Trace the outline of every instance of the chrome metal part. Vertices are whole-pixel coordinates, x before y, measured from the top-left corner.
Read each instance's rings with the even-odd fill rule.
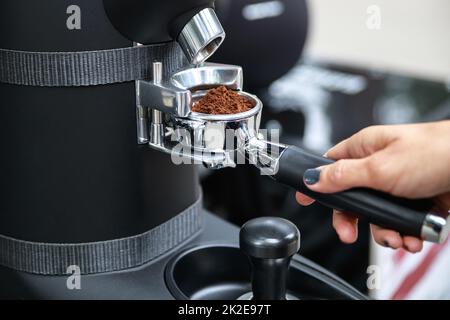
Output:
[[[184,27],[180,33],[177,40],[191,64],[198,65],[207,60],[221,45],[225,38],[225,32],[214,10],[210,8],[206,8],[193,17]]]

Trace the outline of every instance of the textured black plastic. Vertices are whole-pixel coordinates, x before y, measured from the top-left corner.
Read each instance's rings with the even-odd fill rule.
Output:
[[[290,147],[282,154],[279,164],[279,172],[273,177],[278,181],[292,187],[325,205],[342,211],[351,212],[357,215],[364,216],[372,223],[400,232],[401,234],[421,237],[421,230],[425,216],[431,207],[431,203],[427,200],[412,200],[395,197],[378,191],[361,188],[357,188],[342,192],[331,194],[324,194],[311,191],[303,182],[303,175],[306,170],[329,164],[333,162],[333,160],[318,156],[297,147]]]
[[[247,257],[235,245],[221,243],[207,244],[203,243],[192,247],[174,256],[169,262],[165,271],[165,278],[169,290],[177,300],[234,300],[251,291],[251,269]],[[310,261],[298,255],[294,255],[288,271],[287,292],[300,299],[334,299],[367,300],[367,297],[346,283],[341,279]]]

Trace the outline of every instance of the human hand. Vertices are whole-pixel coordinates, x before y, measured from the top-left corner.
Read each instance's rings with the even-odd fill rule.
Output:
[[[367,128],[335,146],[326,153],[326,157],[337,161],[333,164],[306,171],[304,177],[305,184],[313,191],[325,193],[333,193],[356,187],[365,187],[389,193],[396,196],[407,198],[433,198],[435,205],[433,212],[447,214],[450,209],[450,120],[432,123],[408,125],[386,126],[375,126]],[[395,249],[402,247],[411,252],[418,252],[422,249],[423,243],[420,239],[408,236],[401,236],[398,232],[371,225],[374,240],[381,245]],[[342,242],[347,243],[354,243],[357,238],[357,225],[358,219],[353,214],[334,211],[333,216],[333,224]],[[298,202],[303,205],[309,205],[315,201],[298,192],[296,196]]]

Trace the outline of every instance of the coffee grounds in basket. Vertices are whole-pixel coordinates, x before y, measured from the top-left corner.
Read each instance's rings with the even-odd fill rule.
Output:
[[[228,89],[224,86],[219,87],[215,88],[208,91],[205,96],[193,105],[192,111],[199,113],[216,115],[225,114],[234,114],[248,111],[255,107],[255,104],[249,99],[245,97],[240,95],[236,92],[232,90]]]

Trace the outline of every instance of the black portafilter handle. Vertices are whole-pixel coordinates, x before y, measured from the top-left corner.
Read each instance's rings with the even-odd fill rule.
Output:
[[[244,224],[240,231],[240,249],[249,257],[252,268],[252,282],[253,300],[286,300],[286,289],[288,272],[291,259],[294,254],[297,253],[300,247],[300,232],[294,224],[287,220],[281,218],[271,217],[264,217],[251,220]]]
[[[346,212],[351,212],[357,215],[366,217],[369,222],[390,229],[397,231],[403,235],[414,236],[430,242],[442,243],[447,239],[450,228],[450,217],[444,218],[429,212],[434,205],[430,199],[414,200],[395,197],[385,193],[365,188],[357,188],[342,192],[331,194],[325,194],[312,191],[304,184],[303,177],[306,170],[315,168],[333,163],[334,161],[299,148],[290,146],[281,154],[278,164],[278,172],[272,177],[278,181],[292,187],[306,195],[329,207]]]

